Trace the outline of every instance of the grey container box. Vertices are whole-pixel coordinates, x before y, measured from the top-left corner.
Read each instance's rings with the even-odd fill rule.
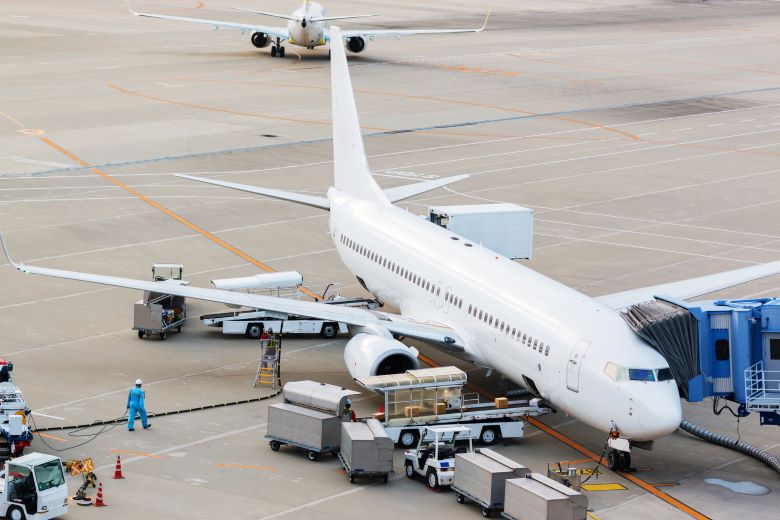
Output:
[[[337,451],[340,445],[341,429],[342,420],[340,416],[335,416],[318,411],[287,403],[280,403],[268,406],[268,418],[267,435],[287,442],[317,451]]]
[[[372,473],[390,473],[393,469],[394,443],[378,420],[369,419],[365,422],[342,422],[341,441],[341,454],[350,471]]]
[[[531,472],[528,468],[489,449],[479,449],[472,453],[456,454],[453,487],[466,493],[478,501],[483,505],[498,508],[503,505],[505,497],[505,482],[509,479],[525,476]]]
[[[504,505],[504,513],[510,517],[519,520],[585,520],[587,515],[587,497],[538,473],[531,473],[526,478],[512,479],[506,481],[506,493]]]

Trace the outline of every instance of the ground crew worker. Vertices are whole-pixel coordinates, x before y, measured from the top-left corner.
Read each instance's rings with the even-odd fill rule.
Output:
[[[351,409],[351,404],[352,404],[350,399],[346,399],[344,409],[342,413],[342,422],[357,422],[357,419],[355,411]]]
[[[142,383],[142,379],[137,379],[135,383],[135,387],[131,389],[128,395],[127,405],[128,413],[128,431],[134,431],[134,425],[137,413],[140,413],[143,428],[146,429],[151,426],[147,419],[147,413],[145,409],[145,392],[141,389]]]

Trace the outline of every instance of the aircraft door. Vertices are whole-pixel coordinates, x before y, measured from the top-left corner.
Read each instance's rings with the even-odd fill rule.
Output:
[[[579,382],[581,366],[587,350],[590,346],[590,342],[583,339],[580,339],[573,348],[571,352],[567,367],[567,372],[566,379],[568,389],[575,392],[579,392]]]
[[[765,385],[766,390],[776,391],[780,390],[780,334],[774,333],[767,333],[765,336],[764,357]]]

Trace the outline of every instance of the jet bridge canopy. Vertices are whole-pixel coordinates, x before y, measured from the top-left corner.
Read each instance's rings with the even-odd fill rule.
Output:
[[[631,306],[622,315],[631,328],[643,339],[665,357],[683,396],[688,399],[688,382],[698,375],[699,369],[699,352],[698,323],[693,314],[685,307],[663,300],[656,299],[652,301]]]

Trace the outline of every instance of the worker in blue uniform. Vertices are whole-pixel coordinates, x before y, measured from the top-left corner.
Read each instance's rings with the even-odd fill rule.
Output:
[[[136,414],[140,414],[143,428],[146,429],[151,426],[147,419],[147,413],[145,409],[145,393],[142,389],[142,379],[137,379],[135,383],[135,387],[131,389],[128,395],[127,405],[128,413],[128,431],[134,431],[134,425],[136,417]]]

